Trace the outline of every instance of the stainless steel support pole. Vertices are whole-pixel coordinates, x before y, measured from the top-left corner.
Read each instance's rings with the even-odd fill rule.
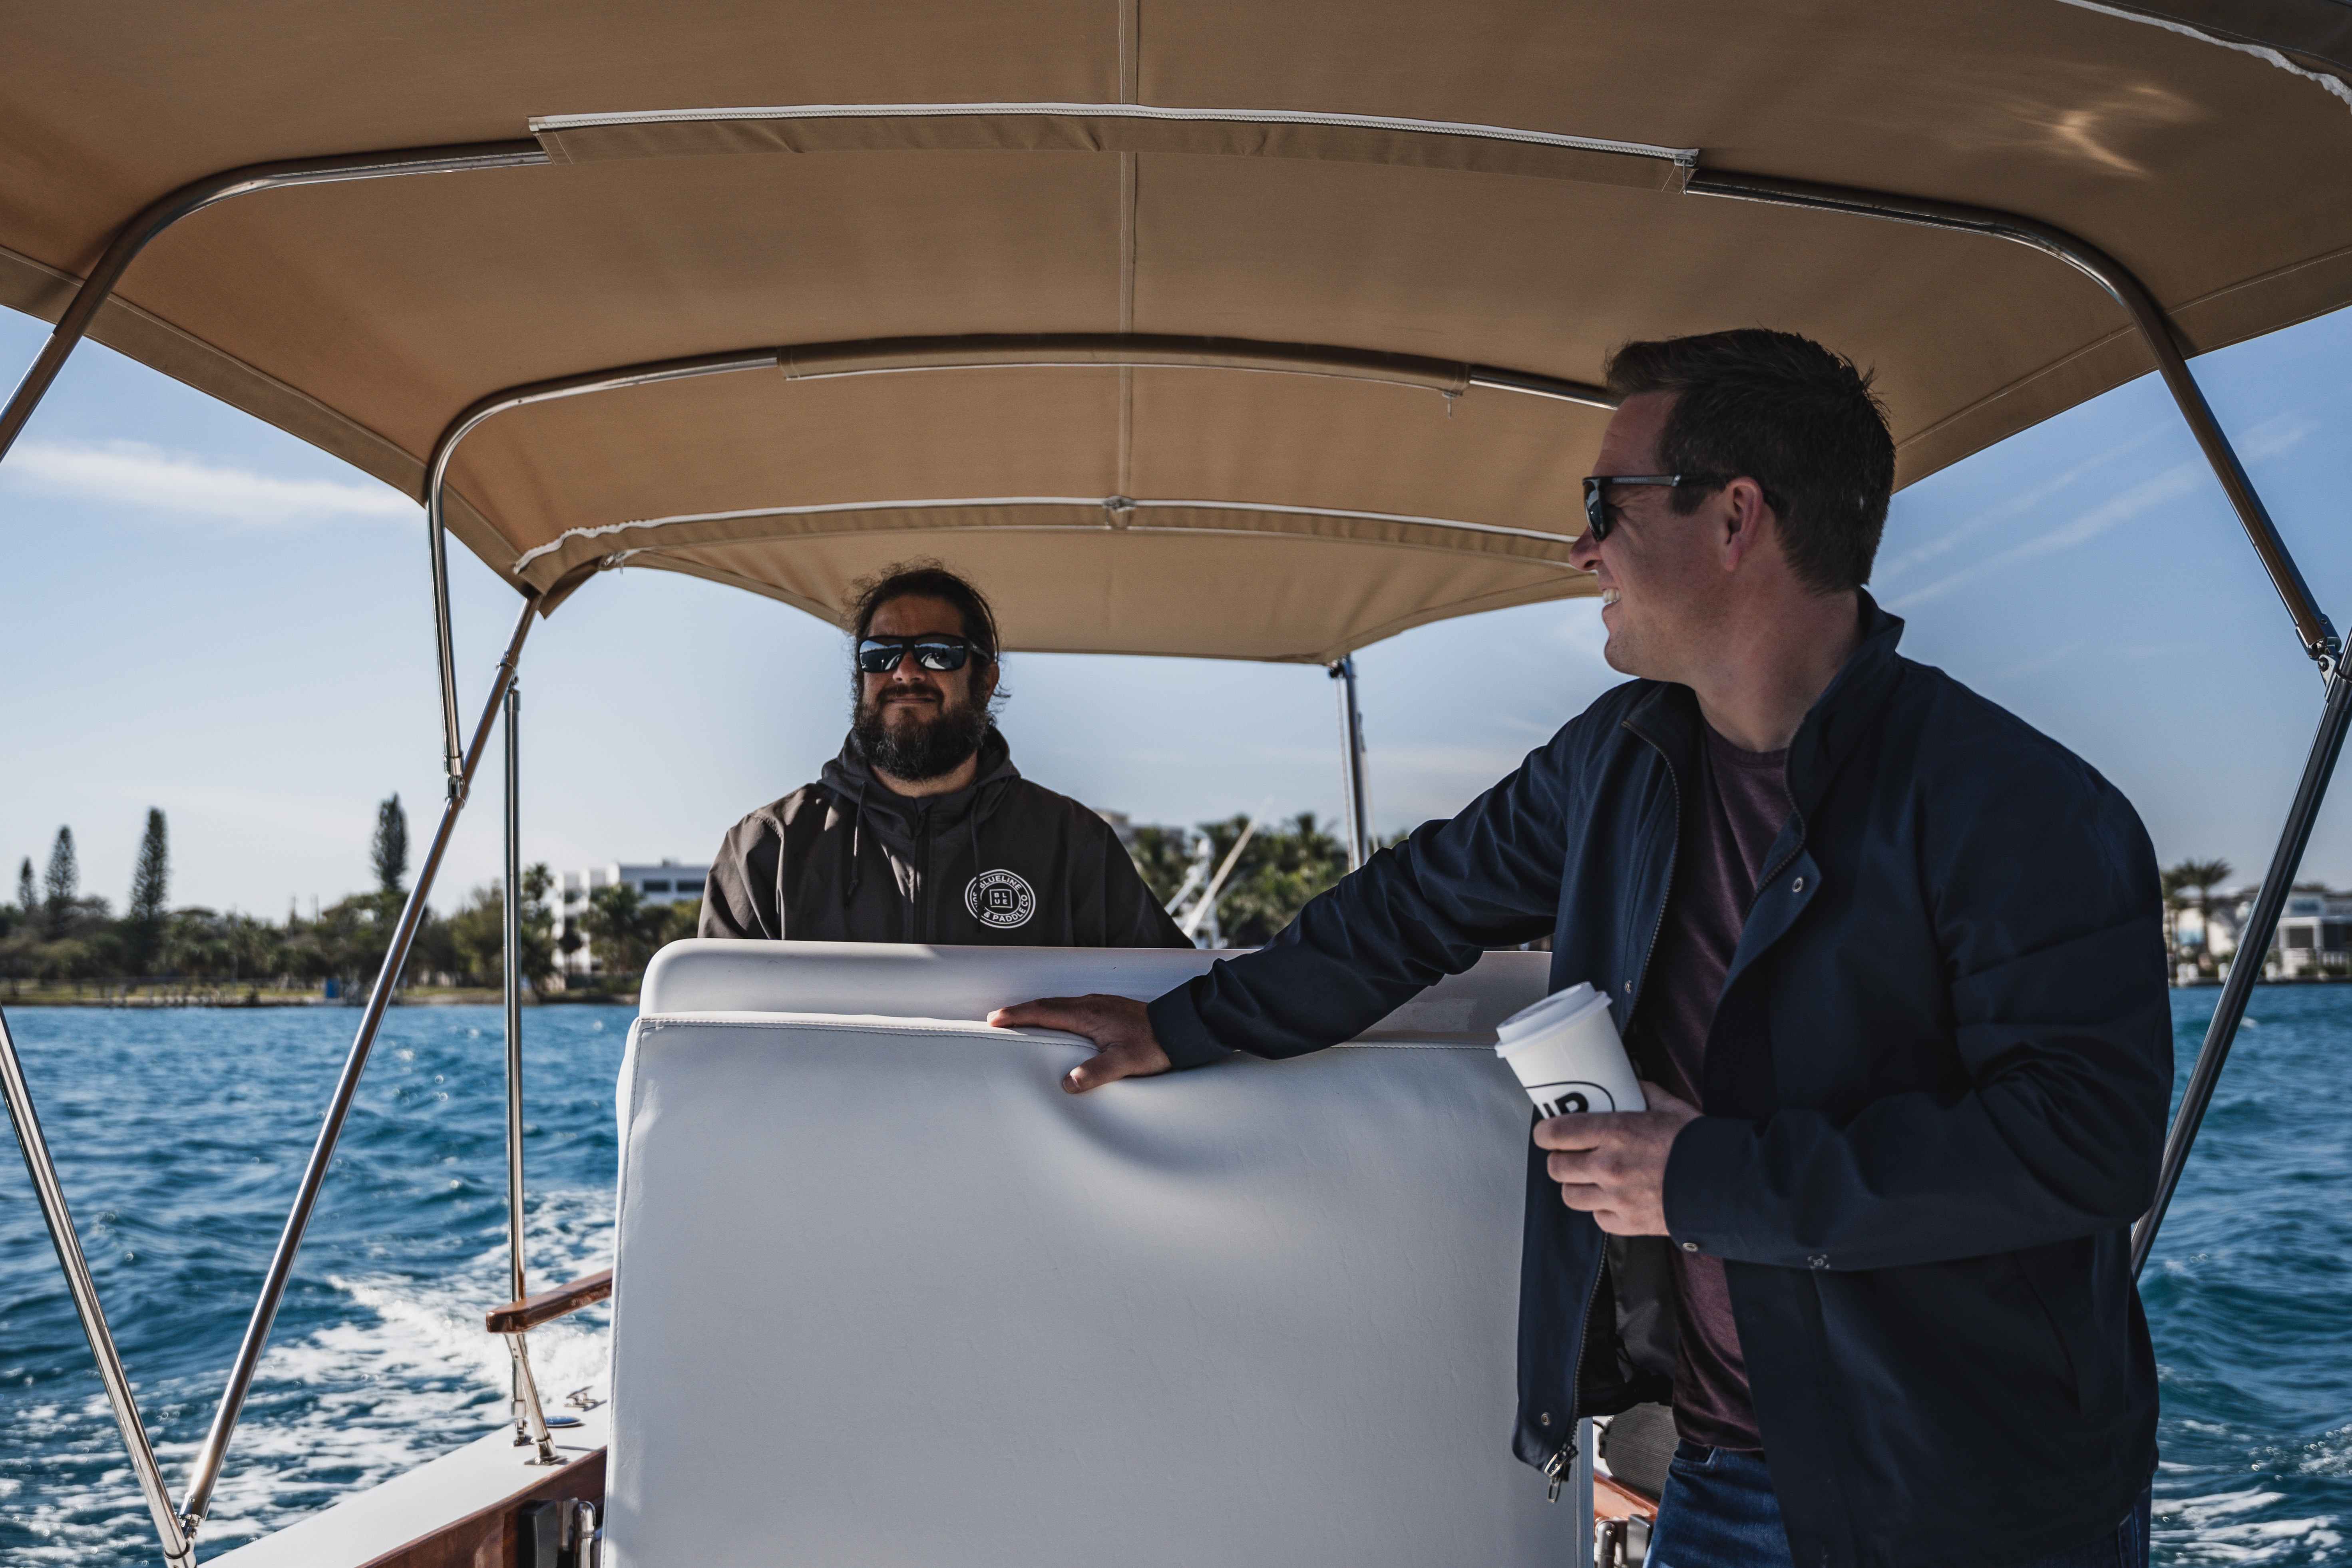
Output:
[[[465,801],[462,788],[449,797],[399,920],[298,1188],[296,1198],[268,1269],[214,1422],[192,1468],[186,1504],[186,1529],[193,1537],[206,1514],[230,1439],[290,1276],[291,1268],[375,1037],[410,952],[434,882]],[[475,733],[462,762],[461,782],[469,783],[485,750],[538,606],[537,598],[526,600],[499,665]]]
[[[524,1175],[520,992],[520,963],[522,877],[520,841],[519,722],[520,688],[510,682],[505,696],[504,928],[503,963],[506,1053],[508,1184],[511,1300],[527,1296],[523,1233]]]
[[[0,1086],[39,1205],[134,1471],[171,1568],[194,1568],[193,1537],[173,1510],[75,1229],[4,1014],[0,1012]]]
[[[2330,674],[2320,722],[2279,841],[2238,946],[2163,1151],[2154,1204],[2132,1234],[2131,1264],[2136,1278],[2144,1268],[2256,984],[2263,970],[2271,942],[2352,721],[2352,680],[2340,671]]]
[[[2305,653],[2329,673],[2342,652],[2336,633],[2319,606],[2188,366],[2173,323],[2154,297],[2128,268],[2091,244],[2052,225],[1999,210],[1892,194],[1722,171],[1700,170],[1687,181],[1686,193],[1855,215],[1981,234],[2028,246],[2064,262],[2095,281],[2126,311],[2239,518],[2242,528],[2284,604]]]
[[[528,1360],[526,1333],[511,1332],[503,1336],[508,1342],[516,1386],[522,1392],[523,1429],[516,1446],[534,1446],[536,1452],[530,1464],[556,1467],[568,1461],[554,1449]]]
[[[551,160],[535,140],[517,140],[260,163],[210,175],[173,191],[137,214],[121,227],[84,279],[0,416],[0,458],[4,458],[130,265],[148,243],[180,220],[226,200],[247,194],[294,186],[427,174],[441,174],[546,164]]]
[[[1328,665],[1328,673],[1338,685],[1343,754],[1343,802],[1350,871],[1360,868],[1369,859],[1370,846],[1363,732],[1357,688],[1357,676],[1351,655]]]
[[[780,362],[775,350],[762,349],[659,362],[523,384],[487,395],[458,413],[438,437],[426,462],[425,501],[441,691],[446,768],[450,794],[455,797],[467,786],[461,765],[460,721],[449,607],[446,540],[446,491],[449,468],[459,445],[476,427],[501,413],[543,402],[719,374],[776,368]]]
[[[428,506],[428,544],[432,596],[436,624],[436,654],[443,707],[446,797],[453,805],[461,806],[470,784],[471,770],[465,757],[459,722],[446,542],[438,485],[435,484]]]
[[[520,1300],[528,1295],[524,1258],[524,1179],[520,991],[520,897],[519,733],[520,687],[510,682],[504,701],[504,858],[502,971],[505,1028],[507,1171],[510,1266],[509,1300]],[[511,1406],[518,1445],[527,1442],[528,1411],[537,1395],[527,1384],[527,1363],[519,1353],[512,1358],[513,1386]]]

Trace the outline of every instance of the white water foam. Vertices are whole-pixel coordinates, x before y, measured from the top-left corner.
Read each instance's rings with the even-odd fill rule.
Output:
[[[352,1307],[348,1319],[269,1350],[263,1357],[202,1538],[207,1557],[390,1479],[496,1428],[507,1419],[509,1365],[502,1342],[483,1331],[482,1311],[506,1298],[508,1261],[502,1245],[434,1282],[358,1276],[330,1277]],[[9,1521],[40,1540],[12,1553],[12,1563],[79,1563],[101,1551],[152,1550],[152,1532],[127,1467],[92,1468],[121,1457],[120,1439],[102,1394],[76,1405],[49,1403],[20,1410],[16,1436],[38,1456],[29,1474],[0,1481],[0,1499],[28,1490],[34,1507]],[[542,1287],[600,1268],[610,1260],[613,1193],[606,1191],[533,1193],[526,1241],[533,1284]],[[598,1307],[531,1331],[532,1367],[550,1416],[560,1415],[571,1392],[604,1398],[608,1359],[607,1310]],[[199,1433],[218,1389],[189,1385],[140,1390],[152,1424],[162,1418]],[[176,1492],[199,1444],[193,1439],[158,1443],[158,1457]]]
[[[2248,1520],[2238,1517],[2283,1501],[2284,1494],[2257,1487],[2187,1498],[2158,1498],[2155,1502],[2151,1541],[2170,1561],[2187,1563],[2262,1564],[2289,1560],[2309,1562],[2327,1560],[2343,1539],[2333,1515],[2319,1515],[2307,1518]]]

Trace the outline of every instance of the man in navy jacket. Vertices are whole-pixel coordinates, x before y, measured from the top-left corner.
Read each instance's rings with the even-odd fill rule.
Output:
[[[1576,561],[1597,575],[1612,666],[1631,675],[1455,819],[1429,824],[1309,905],[1275,942],[1150,1003],[1074,997],[1004,1009],[994,1021],[1074,1030],[1101,1047],[1068,1077],[1072,1092],[1243,1052],[1286,1058],[1346,1039],[1486,949],[1551,937],[1554,989],[1587,980],[1608,991],[1652,1109],[1538,1122],[1526,1215],[1516,1452],[1557,1476],[1579,1418],[1670,1396],[1681,1435],[1649,1560],[1662,1568],[1759,1563],[1864,1565],[2145,1563],[2157,1398],[2152,1351],[2127,1260],[2127,1228],[2151,1200],[2172,1076],[2157,867],[2131,805],[2085,763],[1942,673],[1896,655],[1902,625],[1864,593],[1895,468],[1883,412],[1852,363],[1791,334],[1746,331],[1626,346],[1610,366],[1622,404],[1604,437]]]

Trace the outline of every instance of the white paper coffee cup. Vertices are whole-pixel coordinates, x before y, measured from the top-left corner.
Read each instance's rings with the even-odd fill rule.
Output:
[[[1540,1115],[1546,1118],[1572,1113],[1645,1110],[1646,1102],[1614,1024],[1608,994],[1585,983],[1549,995],[1504,1020],[1498,1027],[1497,1054],[1513,1068]]]

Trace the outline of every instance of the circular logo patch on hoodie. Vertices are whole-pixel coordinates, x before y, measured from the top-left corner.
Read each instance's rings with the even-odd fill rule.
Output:
[[[1027,923],[1035,912],[1036,900],[1033,889],[1022,877],[1009,869],[985,870],[968,883],[964,898],[968,912],[984,925],[998,930],[1016,929]]]

